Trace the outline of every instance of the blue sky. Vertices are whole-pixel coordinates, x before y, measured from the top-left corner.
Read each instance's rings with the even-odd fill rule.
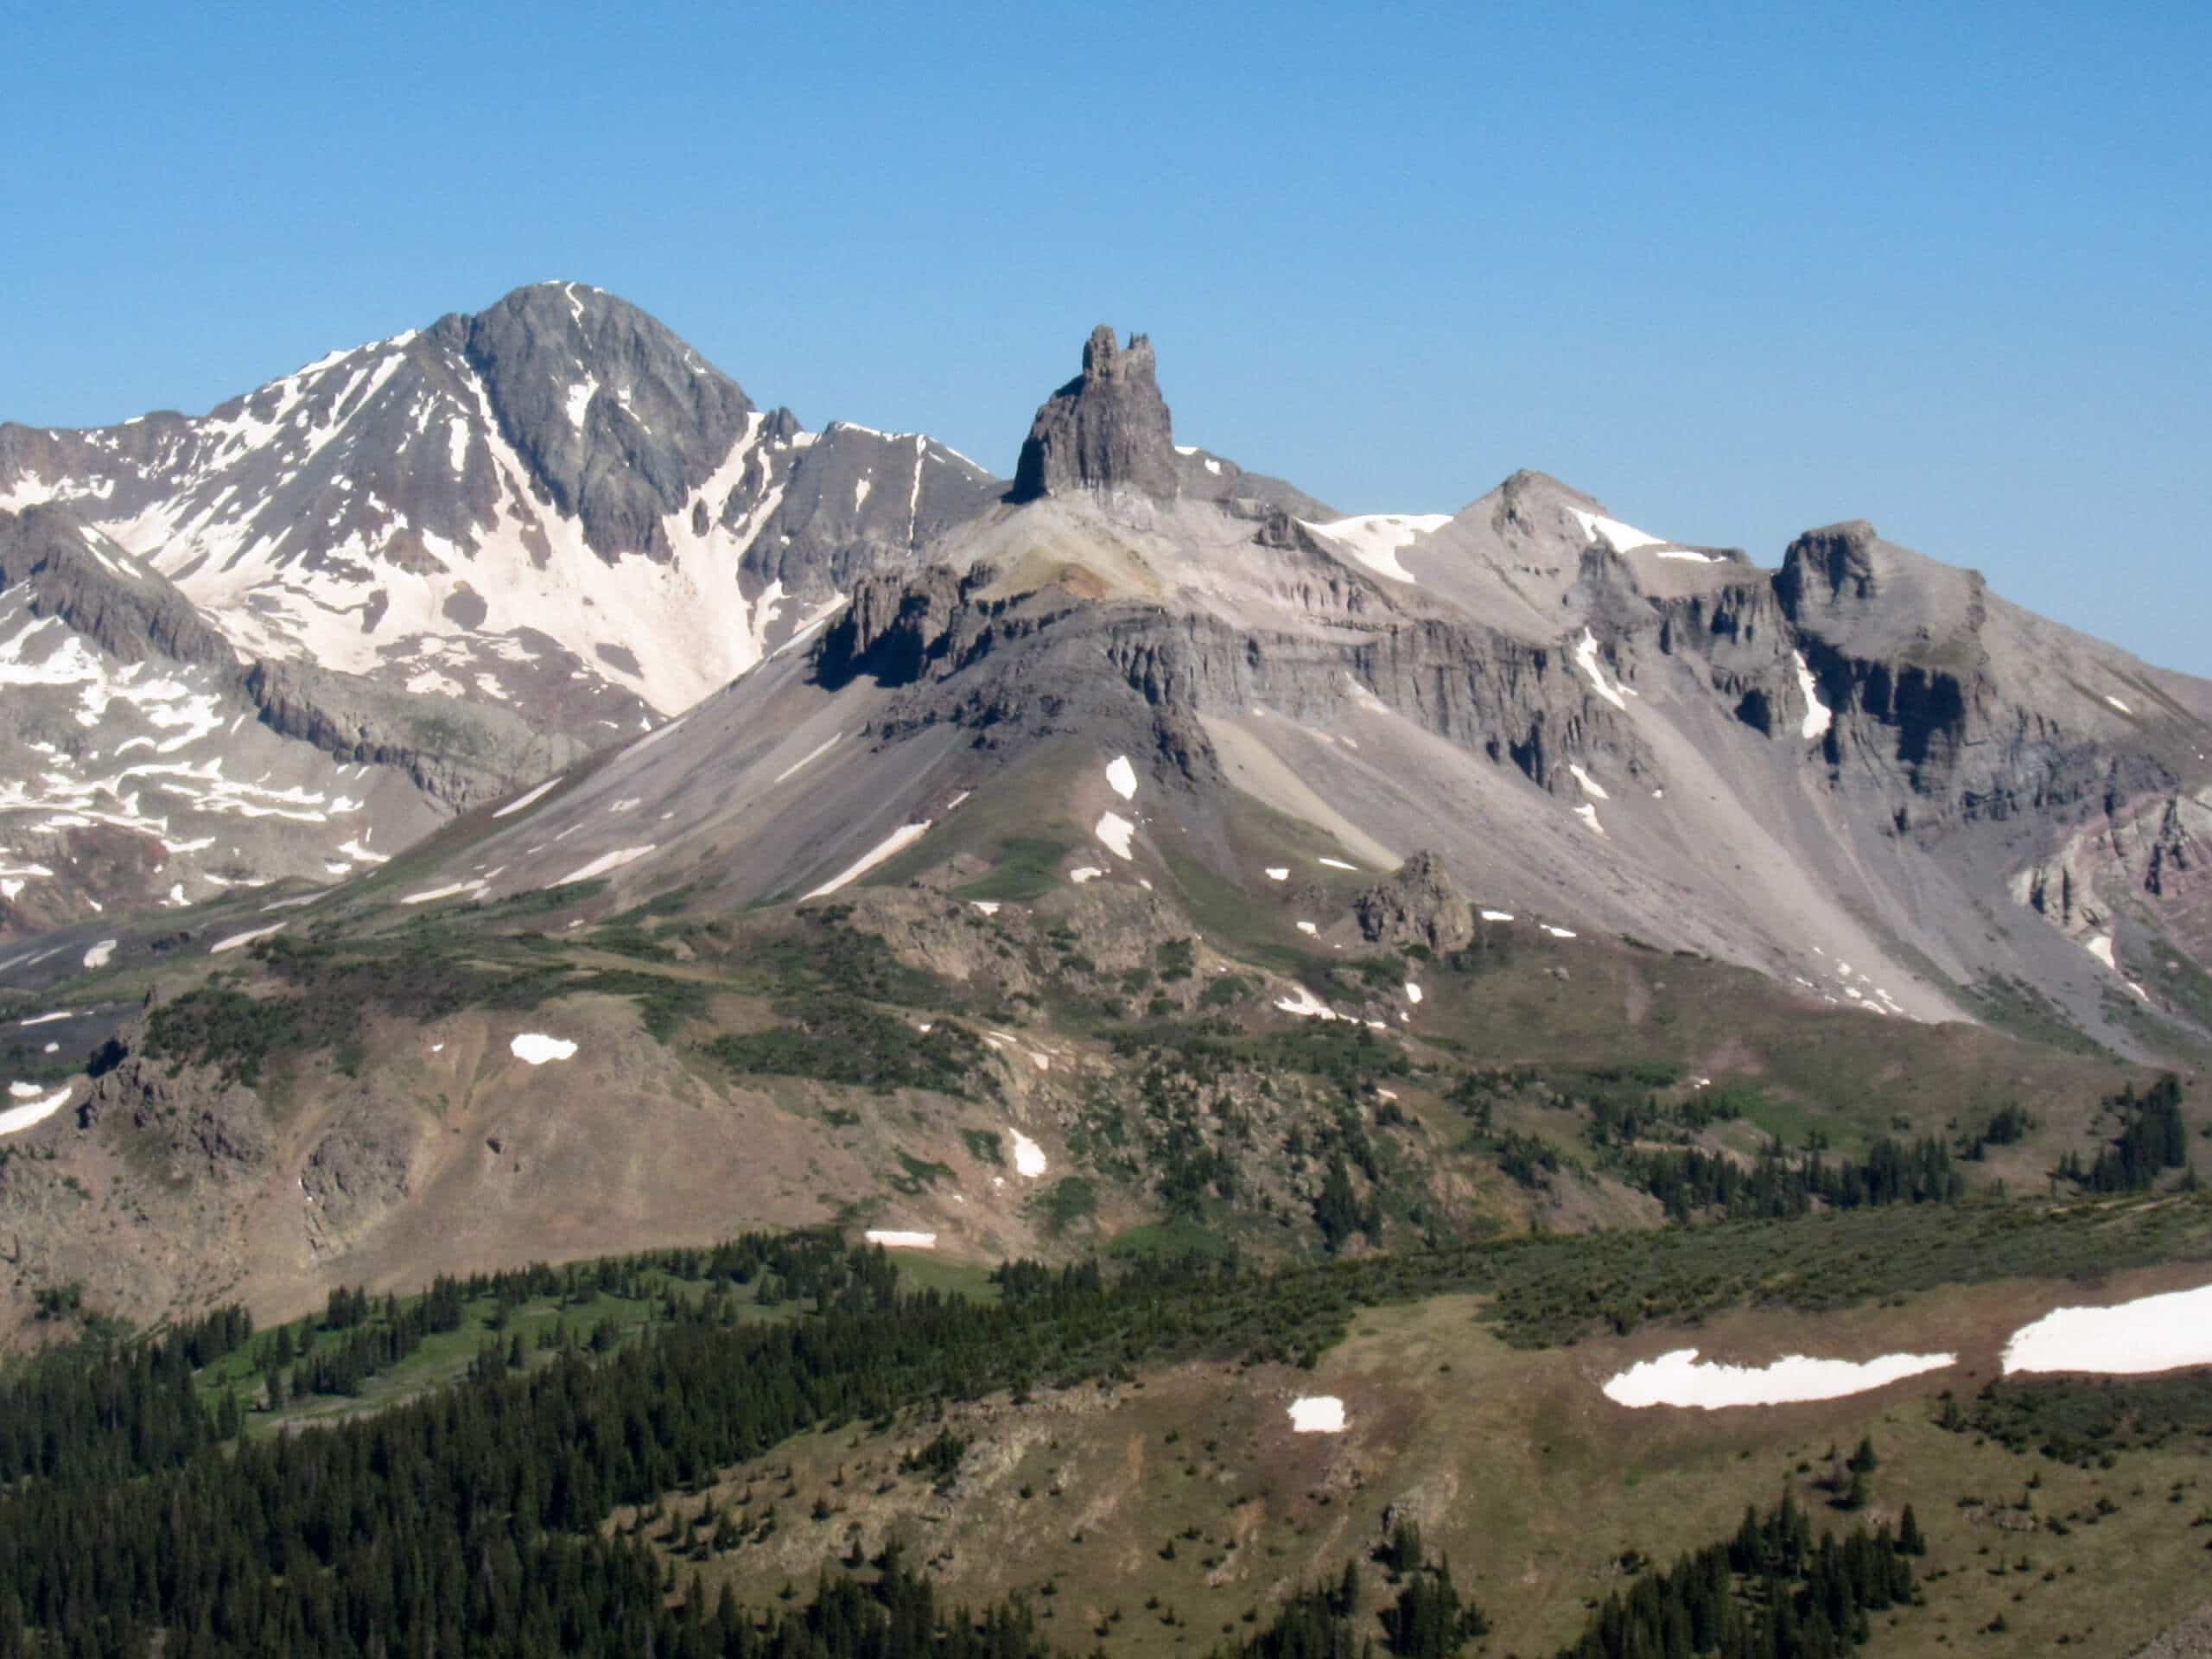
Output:
[[[1983,569],[1999,591],[2171,665],[2212,674],[2212,346],[2206,318],[2212,121],[2195,73],[2212,56],[2212,7],[1887,4],[1298,5],[67,7],[22,13],[1,63],[0,418],[88,425],[163,406],[195,412],[336,346],[392,333],[549,276],[594,282],[652,309],[769,404],[935,434],[1000,470],[1096,321],[1153,334],[1179,435],[1297,482],[1345,510],[1452,510],[1521,465],[1553,471],[1656,533],[1746,548],[1770,564],[1796,530],[1853,515],[1936,556]]]

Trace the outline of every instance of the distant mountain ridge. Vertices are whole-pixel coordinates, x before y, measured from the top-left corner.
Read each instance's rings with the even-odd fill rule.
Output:
[[[2212,827],[2212,689],[2006,604],[1984,582],[1848,522],[1806,531],[1774,569],[1639,530],[1566,483],[1524,471],[1451,515],[1342,514],[1294,487],[1177,441],[1150,341],[1094,330],[1076,376],[1039,406],[1011,483],[930,439],[765,410],[659,323],[599,290],[556,283],[311,365],[195,421],[166,416],[83,434],[0,428],[0,574],[28,631],[0,633],[0,676],[37,691],[0,722],[11,790],[0,815],[0,859],[16,869],[16,929],[83,916],[72,896],[194,905],[226,883],[363,871],[455,811],[526,788],[595,750],[594,778],[628,780],[599,817],[574,818],[563,790],[501,827],[499,850],[452,873],[455,889],[499,898],[609,858],[633,886],[681,856],[747,901],[811,890],[892,829],[935,821],[915,790],[951,797],[1071,743],[1145,755],[1217,852],[1232,796],[1323,828],[1371,865],[1430,848],[1478,895],[1755,966],[1822,1001],[1931,1019],[1987,1014],[2021,988],[2099,1038],[2139,1052],[2212,1022],[2212,903],[2202,873]],[[250,785],[297,792],[261,802],[217,754],[250,723],[270,752]],[[159,709],[128,677],[144,657],[181,689]]]

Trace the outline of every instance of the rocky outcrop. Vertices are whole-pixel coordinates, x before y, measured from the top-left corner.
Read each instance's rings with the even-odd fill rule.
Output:
[[[23,587],[33,615],[55,617],[124,664],[141,663],[158,655],[195,665],[227,668],[237,660],[232,646],[177,588],[145,563],[132,557],[65,506],[42,504],[15,515],[0,511],[0,591]]]
[[[817,659],[817,674],[825,686],[839,686],[863,674],[887,686],[904,686],[954,671],[966,662],[988,626],[993,607],[976,603],[972,594],[993,578],[991,570],[979,567],[960,574],[944,566],[932,566],[913,575],[889,573],[867,577],[856,583],[849,602],[824,634]]]
[[[1370,943],[1398,946],[1419,945],[1440,952],[1458,951],[1473,941],[1476,931],[1475,912],[1433,853],[1417,850],[1389,877],[1370,888],[1355,902],[1355,914],[1363,937]]]
[[[405,695],[359,679],[294,663],[260,663],[249,671],[242,682],[264,724],[280,735],[300,740],[344,763],[400,768],[427,794],[461,812],[570,766],[588,752],[588,745],[570,735],[543,733],[505,708],[432,695]]]
[[[1126,349],[1117,346],[1114,330],[1103,324],[1093,331],[1083,352],[1083,372],[1039,408],[1022,448],[1010,498],[1019,501],[1084,489],[1103,492],[1130,491],[1166,501],[1179,495],[1181,486],[1168,409],[1157,385],[1154,353],[1146,335],[1132,334]]]
[[[154,1149],[171,1182],[250,1177],[262,1171],[273,1155],[275,1144],[261,1101],[249,1088],[224,1079],[213,1067],[171,1067],[132,1055],[98,1078],[78,1111],[79,1124]]]

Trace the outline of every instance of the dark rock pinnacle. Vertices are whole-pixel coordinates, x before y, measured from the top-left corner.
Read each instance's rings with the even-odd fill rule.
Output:
[[[1146,335],[1133,334],[1126,348],[1119,346],[1113,329],[1103,324],[1093,331],[1084,347],[1082,374],[1058,390],[1039,410],[1022,449],[1010,499],[1020,502],[1083,488],[1103,492],[1131,489],[1165,501],[1180,493],[1169,413],[1156,382],[1154,353]]]

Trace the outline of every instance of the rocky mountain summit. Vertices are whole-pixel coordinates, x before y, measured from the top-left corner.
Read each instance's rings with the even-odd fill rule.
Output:
[[[841,423],[810,433],[786,409],[765,411],[660,323],[614,297],[574,283],[518,289],[488,309],[326,358],[194,420],[166,412],[87,432],[0,426],[0,607],[26,626],[0,634],[0,683],[25,688],[0,715],[0,864],[10,868],[0,933],[156,901],[182,906],[240,882],[326,880],[373,865],[454,813],[542,779],[602,745],[683,709],[830,613],[855,582],[978,511],[1004,487],[985,470],[931,440]]]

